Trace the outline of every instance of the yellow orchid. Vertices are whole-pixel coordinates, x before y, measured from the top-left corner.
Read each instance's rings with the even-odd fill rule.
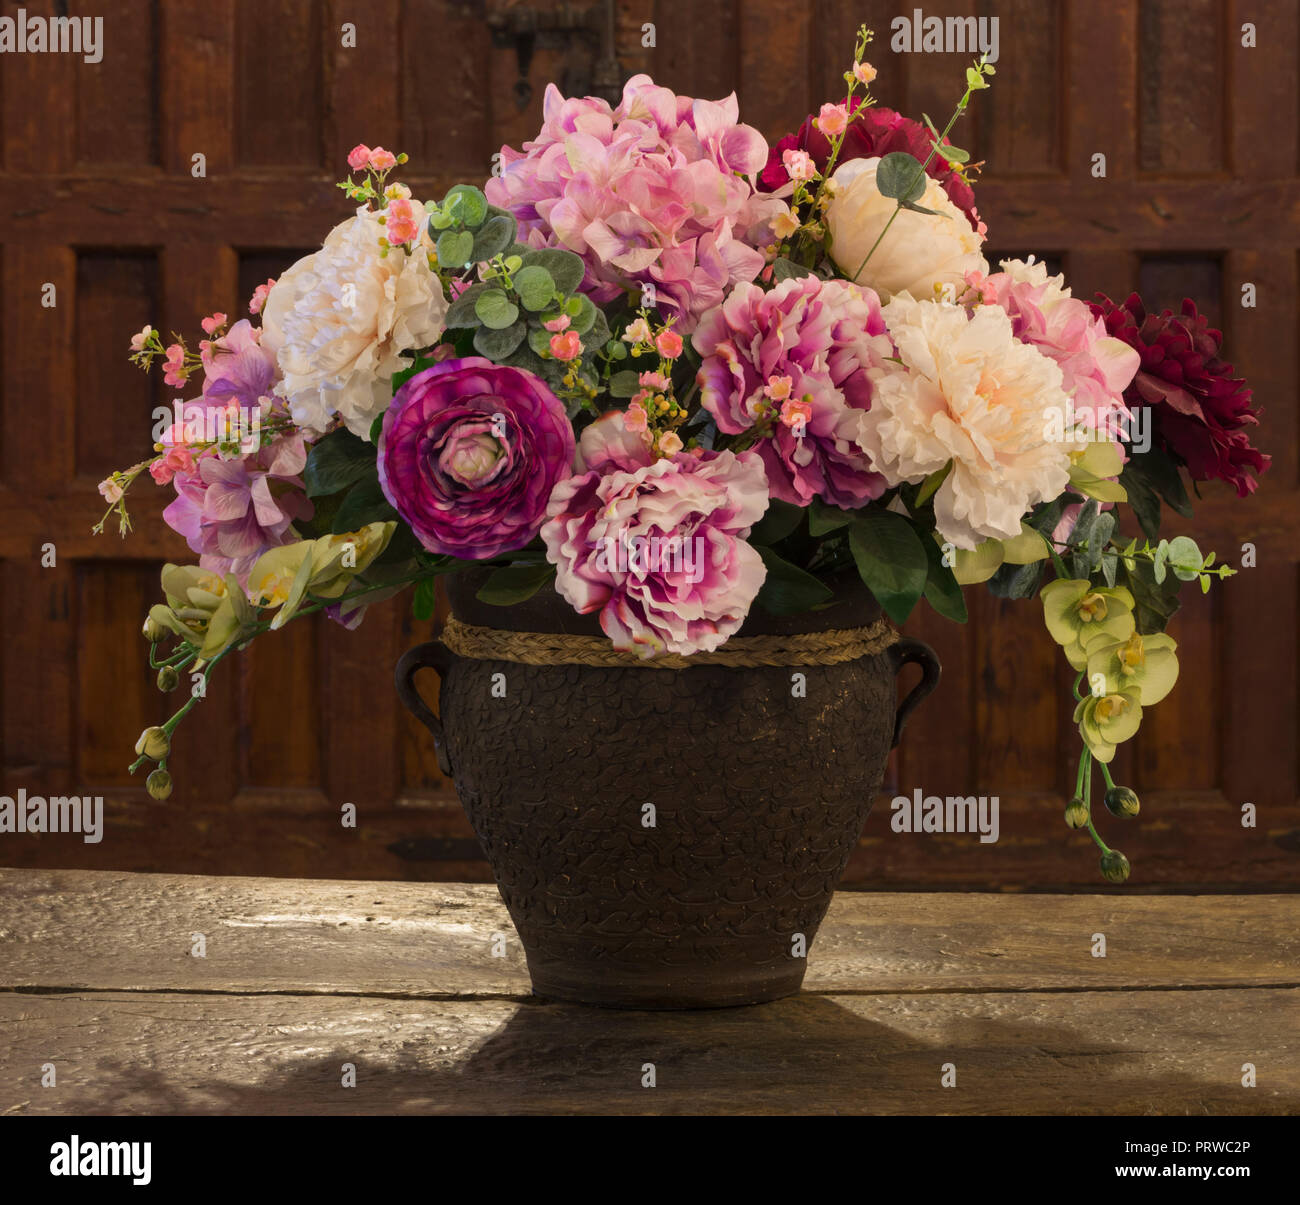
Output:
[[[1069,481],[1071,489],[1103,502],[1127,502],[1127,490],[1116,480],[1123,468],[1123,463],[1117,447],[1111,440],[1089,440],[1077,451],[1070,451]]]
[[[270,549],[255,562],[248,579],[249,598],[260,608],[278,609],[270,624],[271,629],[279,629],[294,616],[306,595],[313,571],[315,541],[300,541]]]
[[[1135,633],[1134,599],[1126,588],[1095,587],[1086,579],[1058,579],[1043,587],[1040,593],[1046,626],[1055,641],[1062,646],[1067,659],[1075,670],[1086,668],[1089,651],[1095,643],[1107,644],[1127,640]]]
[[[1140,691],[1140,701],[1145,707],[1157,703],[1168,694],[1177,680],[1179,669],[1176,653],[1177,645],[1171,637],[1163,634],[1143,635],[1135,632],[1126,640],[1113,643],[1090,645],[1087,666],[1087,678],[1090,683],[1103,683],[1106,692],[1136,689]]]
[[[984,541],[971,550],[955,550],[952,567],[955,578],[960,585],[977,584],[989,580],[1003,564],[1024,565],[1044,560],[1051,554],[1045,537],[1022,522],[1020,535],[1007,540],[992,539]]]
[[[323,598],[336,598],[343,594],[352,579],[366,570],[386,549],[396,528],[396,521],[372,523],[356,531],[329,535],[316,540],[313,557],[312,593]]]
[[[168,604],[158,604],[151,608],[149,617],[155,624],[172,632],[188,643],[199,647],[201,660],[209,660],[250,629],[255,617],[236,579],[230,574],[225,579],[198,566],[180,566],[167,563],[162,570],[161,583]]]
[[[1077,704],[1073,718],[1078,724],[1081,737],[1097,761],[1107,763],[1112,760],[1118,745],[1131,738],[1138,731],[1142,716],[1140,692],[1135,687],[1102,696],[1088,695]]]

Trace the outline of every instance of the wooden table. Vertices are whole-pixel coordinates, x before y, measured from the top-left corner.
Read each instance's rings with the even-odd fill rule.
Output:
[[[687,1013],[617,1012],[548,1004],[531,997],[522,951],[494,889],[480,886],[0,870],[0,1113],[1029,1113],[1244,1114],[1300,1112],[1300,901],[1286,896],[839,894],[814,947],[804,994],[756,1008]],[[46,1063],[56,1065],[56,1087],[40,1086]],[[1257,1087],[1241,1086],[1245,1063],[1254,1064]],[[956,1087],[941,1086],[944,1064],[955,1065]],[[345,1063],[355,1066],[356,1087],[344,1088]],[[645,1064],[654,1064],[655,1087],[642,1087]],[[1097,933],[1105,935],[1106,957],[1093,957]],[[192,956],[201,934],[206,957]]]

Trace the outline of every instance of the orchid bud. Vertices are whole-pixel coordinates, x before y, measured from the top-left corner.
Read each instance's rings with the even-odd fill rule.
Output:
[[[152,726],[143,731],[135,746],[136,753],[156,761],[166,758],[170,750],[170,743],[168,735],[162,727]]]

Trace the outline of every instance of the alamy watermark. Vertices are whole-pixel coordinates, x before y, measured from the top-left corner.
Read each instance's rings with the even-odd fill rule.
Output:
[[[595,571],[619,575],[631,574],[640,577],[663,574],[681,577],[693,585],[703,579],[706,550],[703,537],[684,538],[679,536],[647,537],[620,532],[619,537],[605,536],[599,542],[594,564]]]
[[[891,802],[891,828],[898,833],[979,833],[979,843],[997,843],[1000,831],[998,796],[937,797],[925,796],[919,787],[910,796],[897,796]]]
[[[82,55],[86,64],[97,64],[103,60],[103,17],[29,16],[25,8],[18,8],[16,16],[0,16],[0,54],[64,53]]]
[[[920,8],[915,8],[910,17],[902,14],[891,19],[891,50],[896,53],[944,53],[979,54],[987,63],[997,63],[999,55],[999,17],[926,16]]]
[[[0,834],[17,833],[81,833],[85,843],[96,844],[103,840],[103,796],[42,797],[28,794],[25,788],[19,788],[17,798],[0,795]]]

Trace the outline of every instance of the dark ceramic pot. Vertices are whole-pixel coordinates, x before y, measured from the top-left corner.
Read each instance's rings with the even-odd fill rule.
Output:
[[[708,665],[679,670],[568,665],[544,666],[457,657],[436,640],[408,651],[397,667],[397,688],[404,702],[434,734],[440,767],[452,777],[524,946],[535,993],[552,999],[616,1007],[667,1009],[740,1005],[776,999],[799,991],[812,942],[881,784],[887,756],[911,711],[937,684],[941,668],[931,648],[904,638],[882,653],[831,666],[742,668]],[[580,616],[551,589],[508,609],[476,600],[481,574],[462,574],[449,584],[453,615],[466,624],[516,631],[600,635],[595,616]],[[863,626],[880,617],[875,602],[856,581],[837,590],[834,605],[815,613],[779,618],[752,611],[739,635],[785,634]],[[421,698],[413,679],[426,666],[441,675],[440,722]],[[895,674],[906,662],[919,664],[923,678],[896,710]],[[505,697],[493,697],[495,674],[504,674]],[[805,676],[802,697],[794,688],[796,672]]]

